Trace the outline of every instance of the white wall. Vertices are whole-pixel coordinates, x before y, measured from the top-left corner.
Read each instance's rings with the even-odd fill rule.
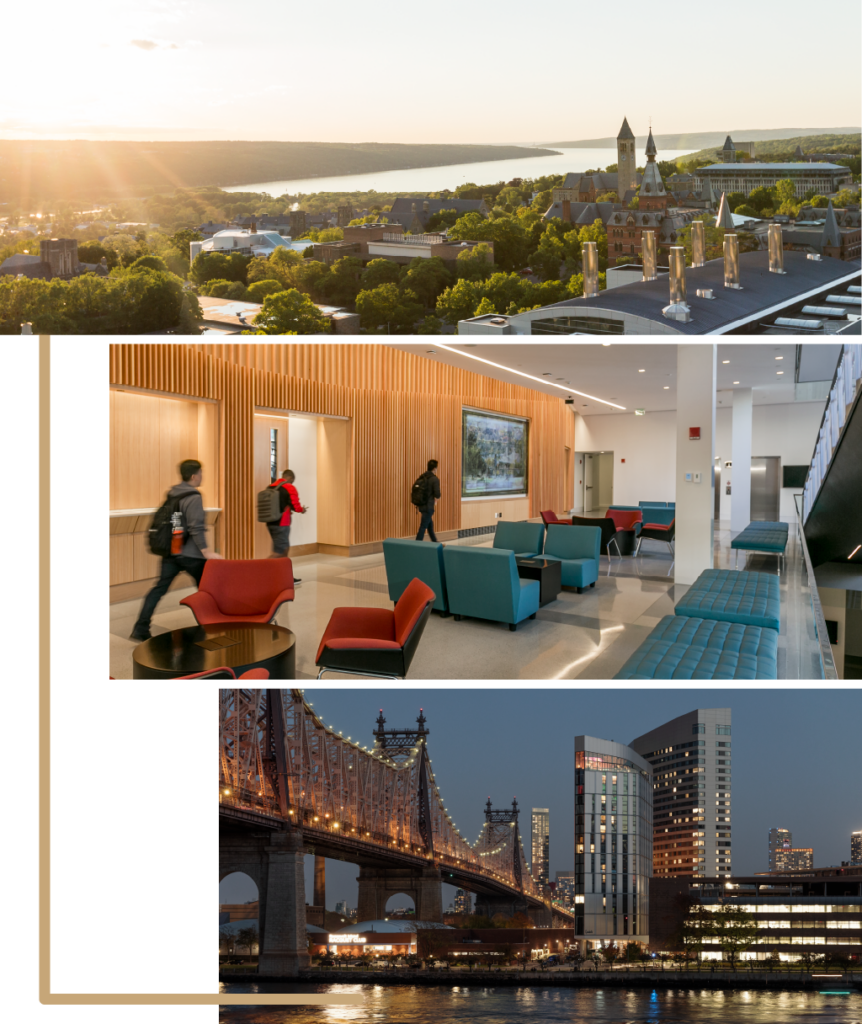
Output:
[[[823,412],[823,402],[799,402],[783,405],[755,405],[753,411],[751,457],[777,456],[781,458],[782,465],[806,465],[810,461],[818,433]],[[733,469],[724,467],[725,461],[731,461],[732,410],[729,406],[716,408],[716,438],[715,455],[720,457],[722,469],[720,519],[729,521],[732,497],[726,494],[726,483],[732,480]],[[781,488],[780,515],[782,519],[793,522],[796,518],[793,494],[801,489]]]
[[[296,475],[295,484],[302,504],[310,509],[306,515],[297,514],[292,517],[290,542],[292,546],[317,543],[317,419],[290,415],[288,419],[288,457],[289,467]]]
[[[613,451],[613,501],[617,504],[636,504],[641,500],[675,501],[676,441],[676,412],[648,413],[642,417],[635,417],[633,413],[593,416],[576,415],[575,446],[578,451]]]

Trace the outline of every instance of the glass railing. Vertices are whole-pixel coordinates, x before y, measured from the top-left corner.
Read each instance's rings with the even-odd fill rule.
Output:
[[[804,589],[808,590],[808,601],[794,602],[796,622],[791,622],[790,617],[793,612],[788,602],[788,627],[787,632],[788,660],[798,667],[797,678],[821,678],[827,680],[839,680],[815,577],[801,521],[803,494],[798,493],[794,495],[797,514],[797,528],[805,576],[805,580],[799,583],[804,595]]]
[[[848,410],[855,398],[862,376],[862,343],[845,343],[836,369],[820,428],[817,441],[807,475],[802,497],[802,524],[807,520],[825,478],[846,421]]]

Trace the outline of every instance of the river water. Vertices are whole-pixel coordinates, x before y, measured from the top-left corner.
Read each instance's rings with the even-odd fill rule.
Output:
[[[347,175],[261,182],[222,187],[228,192],[265,192],[273,196],[306,194],[316,192],[430,192],[445,189],[453,190],[468,182],[485,185],[518,177],[528,178],[601,168],[617,161],[616,149],[563,149],[553,156],[525,156],[516,159],[460,164],[437,167],[424,167]],[[667,151],[659,153],[659,159],[672,160],[689,151]]]
[[[523,988],[465,987],[450,985],[436,987],[337,985],[295,986],[279,983],[233,983],[221,985],[222,993],[263,992],[331,992],[335,994],[363,994],[362,1006],[276,1007],[220,1006],[220,1023],[225,1024],[433,1024],[547,1024],[562,1022],[566,1024],[816,1024],[862,1024],[862,994],[832,995],[795,991],[773,992],[735,990],[661,989]]]

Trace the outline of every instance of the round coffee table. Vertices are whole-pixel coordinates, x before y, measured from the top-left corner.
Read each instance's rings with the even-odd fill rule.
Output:
[[[272,680],[295,679],[295,636],[289,629],[271,624],[242,622],[185,627],[161,634],[139,644],[133,652],[133,679],[168,679],[225,667],[230,668],[239,676],[247,670],[254,668],[267,669]]]

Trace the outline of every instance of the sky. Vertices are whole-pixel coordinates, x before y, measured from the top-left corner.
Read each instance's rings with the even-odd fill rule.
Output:
[[[615,136],[624,114],[639,136],[651,120],[655,132],[716,131],[747,128],[852,126],[860,124],[859,0],[834,0],[820,20],[803,0],[786,0],[781,6],[726,0],[718,16],[711,4],[688,5],[678,32],[668,11],[636,0],[617,0],[609,10],[577,2],[534,9],[512,0],[442,0],[432,5],[381,0],[330,0],[326,4],[257,0],[238,5],[227,0],[89,0],[85,6],[52,0],[42,4],[14,4],[4,15],[4,103],[0,118],[0,139],[27,138],[223,139],[425,143],[484,143],[545,142]],[[834,61],[805,37],[807,25],[834,31]]]
[[[862,692],[855,690],[691,690],[549,689],[529,687],[493,690],[433,688],[388,690],[306,690],[305,695],[325,723],[371,747],[377,714],[382,707],[388,728],[412,728],[421,706],[427,719],[429,753],[439,789],[458,829],[472,843],[482,827],[484,803],[489,796],[495,807],[507,807],[516,796],[521,810],[521,832],[529,861],[530,810],[533,806],[550,808],[550,877],[574,865],[574,736],[584,734],[625,743],[695,708],[730,707],[732,712],[732,797],[733,873],[743,875],[767,869],[767,832],[772,826],[790,829],[795,846],[813,847],[815,867],[837,865],[850,858],[850,832],[862,828],[862,790],[859,785],[859,739],[862,722]],[[327,860],[327,907],[343,899],[356,906],[358,868],[352,865]],[[221,885],[220,902],[243,902],[257,897],[255,886],[244,876],[231,876]],[[306,856],[306,892],[311,900],[313,856]],[[408,899],[395,897],[389,906],[412,905]],[[444,885],[444,909],[455,891]]]

